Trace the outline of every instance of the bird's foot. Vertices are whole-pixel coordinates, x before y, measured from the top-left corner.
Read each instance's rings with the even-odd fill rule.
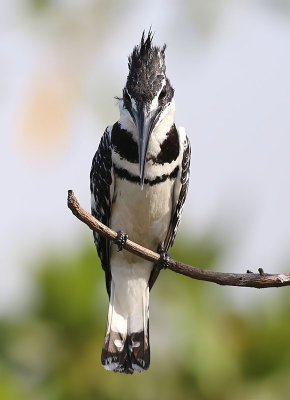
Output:
[[[118,251],[122,251],[125,244],[128,238],[128,235],[122,231],[119,231],[118,230],[116,240],[115,238],[114,242],[118,247]]]
[[[263,269],[264,268],[259,267],[261,268],[258,268],[258,271],[260,275],[264,275],[265,273]]]
[[[258,271],[261,276],[264,275],[265,275],[264,269],[260,267],[259,269],[258,267]],[[253,273],[253,271],[249,269],[247,269],[247,273],[249,274]]]
[[[159,271],[162,269],[167,269],[169,265],[170,257],[169,253],[168,252],[161,249],[162,250],[158,250],[159,255],[160,253],[160,257],[155,266]]]

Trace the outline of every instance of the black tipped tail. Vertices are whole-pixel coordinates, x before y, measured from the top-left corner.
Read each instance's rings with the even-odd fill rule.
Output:
[[[124,338],[124,335],[117,332],[110,331],[109,335],[106,336],[101,357],[102,364],[106,370],[111,370],[117,372],[129,374],[136,372],[141,372],[148,369],[150,364],[150,352],[149,339],[147,335],[145,336],[143,331],[135,333],[129,334]]]

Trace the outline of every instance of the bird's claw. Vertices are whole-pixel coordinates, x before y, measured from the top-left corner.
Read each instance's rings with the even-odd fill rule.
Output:
[[[264,268],[259,267],[261,268],[258,268],[258,271],[260,275],[264,275],[265,273],[263,269]]]
[[[259,269],[258,267],[258,271],[261,276],[264,275],[265,275],[264,269],[260,267]],[[246,270],[247,274],[251,274],[254,272],[252,270],[248,269]]]
[[[159,250],[158,253],[160,254],[160,258],[159,259],[155,265],[156,268],[160,271],[162,269],[167,269],[169,265],[170,257],[170,256],[168,252],[163,250]]]
[[[115,238],[114,242],[118,247],[118,251],[122,251],[125,244],[128,238],[128,235],[122,231],[119,231],[118,230],[116,240]]]

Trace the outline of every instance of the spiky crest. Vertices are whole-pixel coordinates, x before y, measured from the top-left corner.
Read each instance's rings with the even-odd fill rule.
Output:
[[[153,35],[152,31],[150,27],[147,37],[145,37],[145,31],[143,31],[140,44],[134,47],[132,54],[128,58],[129,75],[128,73],[126,88],[130,94],[135,100],[138,103],[143,104],[151,101],[161,88],[163,82],[166,77],[165,73],[166,69],[165,62],[165,54],[166,44],[161,48],[152,45]]]

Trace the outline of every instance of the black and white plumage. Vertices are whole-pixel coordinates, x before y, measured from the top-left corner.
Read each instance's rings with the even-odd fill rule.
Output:
[[[114,125],[107,128],[101,140],[92,164],[91,181],[92,215],[116,231],[122,230],[127,233],[132,240],[155,251],[161,248],[166,251],[172,246],[175,238],[188,188],[190,160],[190,143],[183,128],[177,129],[174,122],[174,92],[165,73],[165,46],[161,49],[152,45],[152,34],[150,31],[146,39],[143,32],[141,43],[135,47],[129,59],[129,73],[123,93],[123,98],[119,99],[120,119]],[[149,332],[149,292],[160,272],[153,264],[125,251],[118,252],[117,247],[94,232],[95,243],[106,277],[106,283],[110,301],[106,334],[102,354],[102,363],[105,369],[128,373],[139,372],[148,369],[150,361]]]

